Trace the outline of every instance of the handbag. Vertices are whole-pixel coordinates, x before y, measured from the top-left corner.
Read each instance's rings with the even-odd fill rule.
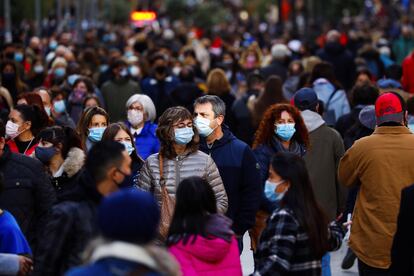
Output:
[[[160,180],[159,184],[161,189],[161,208],[160,224],[159,228],[160,240],[165,241],[167,237],[173,214],[175,206],[175,199],[170,196],[166,187],[166,182],[164,178],[163,171],[163,157],[159,154],[159,162]]]

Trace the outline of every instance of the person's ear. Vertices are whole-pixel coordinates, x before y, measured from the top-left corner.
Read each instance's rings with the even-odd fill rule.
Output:
[[[57,152],[61,152],[63,148],[63,144],[62,143],[58,143],[55,147],[57,151]]]
[[[317,104],[315,109],[316,113],[319,113],[319,109],[320,107],[319,103]]]
[[[224,116],[222,115],[220,115],[216,117],[216,123],[219,125],[217,126],[221,126],[224,122]]]

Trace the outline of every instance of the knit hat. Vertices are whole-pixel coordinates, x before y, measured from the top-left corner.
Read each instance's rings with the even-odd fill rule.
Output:
[[[103,199],[98,209],[98,225],[104,237],[114,240],[124,241],[139,244],[145,244],[151,241],[156,237],[160,216],[159,208],[153,196],[149,193],[133,189],[126,189],[114,193]]]
[[[373,105],[367,105],[360,111],[359,116],[359,120],[362,125],[370,129],[374,130],[376,125],[376,119],[375,110],[375,106]]]
[[[404,112],[401,100],[397,95],[393,93],[388,92],[379,96],[375,104],[375,111],[377,119],[377,125],[381,125],[382,123],[391,122],[395,122],[399,123],[403,120]]]
[[[318,103],[318,98],[314,90],[310,88],[300,88],[295,94],[293,98],[293,101],[295,106],[302,111],[309,109],[310,110],[314,110],[316,107]]]

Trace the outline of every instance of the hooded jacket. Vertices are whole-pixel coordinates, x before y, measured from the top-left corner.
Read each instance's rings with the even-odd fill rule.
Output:
[[[189,276],[216,276],[242,275],[241,266],[237,241],[233,235],[226,236],[221,234],[215,233],[207,230],[209,237],[206,238],[200,235],[197,235],[194,242],[192,238],[185,244],[181,241],[171,246],[168,250],[175,256],[181,267],[182,275]],[[212,216],[216,218],[210,220],[210,223],[222,225],[220,231],[230,231],[231,223],[230,221],[224,217]]]
[[[200,150],[210,155],[213,159],[217,166],[225,188],[227,193],[228,201],[228,209],[226,215],[233,220],[233,229],[237,235],[241,235],[253,226],[255,222],[255,214],[259,207],[262,191],[262,187],[260,179],[260,174],[259,165],[251,149],[243,142],[235,137],[226,126],[222,126],[223,132],[222,138],[215,140],[211,147],[208,146],[205,138],[201,138]]]
[[[91,264],[72,269],[64,275],[69,276],[109,275],[114,275],[116,270],[116,275],[151,275],[156,276],[167,275],[176,276],[180,275],[178,265],[173,257],[163,248],[149,245],[140,245],[119,241],[108,241],[97,246],[93,251],[90,260]],[[135,272],[142,272],[142,274],[135,274]]]
[[[327,80],[323,78],[321,78],[314,81],[313,88],[316,93],[318,98],[323,102],[324,106],[324,112],[323,117],[327,125],[331,126],[335,125],[339,118],[346,114],[350,113],[350,106],[345,91],[340,89],[335,88],[335,86]]]
[[[346,190],[339,183],[337,179],[337,171],[340,160],[344,153],[344,145],[339,133],[333,129],[327,126],[325,122],[319,114],[310,110],[306,110],[301,113],[309,133],[310,141],[310,146],[304,158],[310,177],[316,199],[328,216],[329,220],[333,220],[345,208]]]
[[[58,200],[60,202],[71,199],[71,195],[74,189],[76,189],[79,181],[80,173],[85,161],[86,157],[84,151],[79,148],[73,147],[69,151],[65,160],[62,165],[62,175],[55,177],[51,177],[51,182],[55,189]]]
[[[169,195],[173,198],[175,198],[176,189],[181,181],[182,180],[191,176],[195,176],[204,177],[211,186],[215,194],[217,202],[217,208],[220,213],[226,213],[228,206],[228,200],[225,188],[216,165],[211,157],[200,151],[179,156],[174,159],[164,159],[164,171],[163,171],[166,187]],[[159,205],[161,205],[162,199],[161,197],[162,193],[160,183],[159,154],[158,153],[150,156],[145,162],[141,170],[138,180],[138,186],[144,190],[153,193],[157,200]]]

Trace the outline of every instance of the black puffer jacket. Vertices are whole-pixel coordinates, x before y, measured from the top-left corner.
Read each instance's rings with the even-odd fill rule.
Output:
[[[19,154],[12,153],[6,144],[3,153],[0,157],[0,171],[4,177],[4,189],[0,195],[0,208],[9,211],[16,219],[20,227],[28,241],[34,253],[35,251],[38,238],[42,231],[47,219],[47,215],[56,201],[56,197],[55,192],[47,176],[43,171],[41,163],[35,159]]]

